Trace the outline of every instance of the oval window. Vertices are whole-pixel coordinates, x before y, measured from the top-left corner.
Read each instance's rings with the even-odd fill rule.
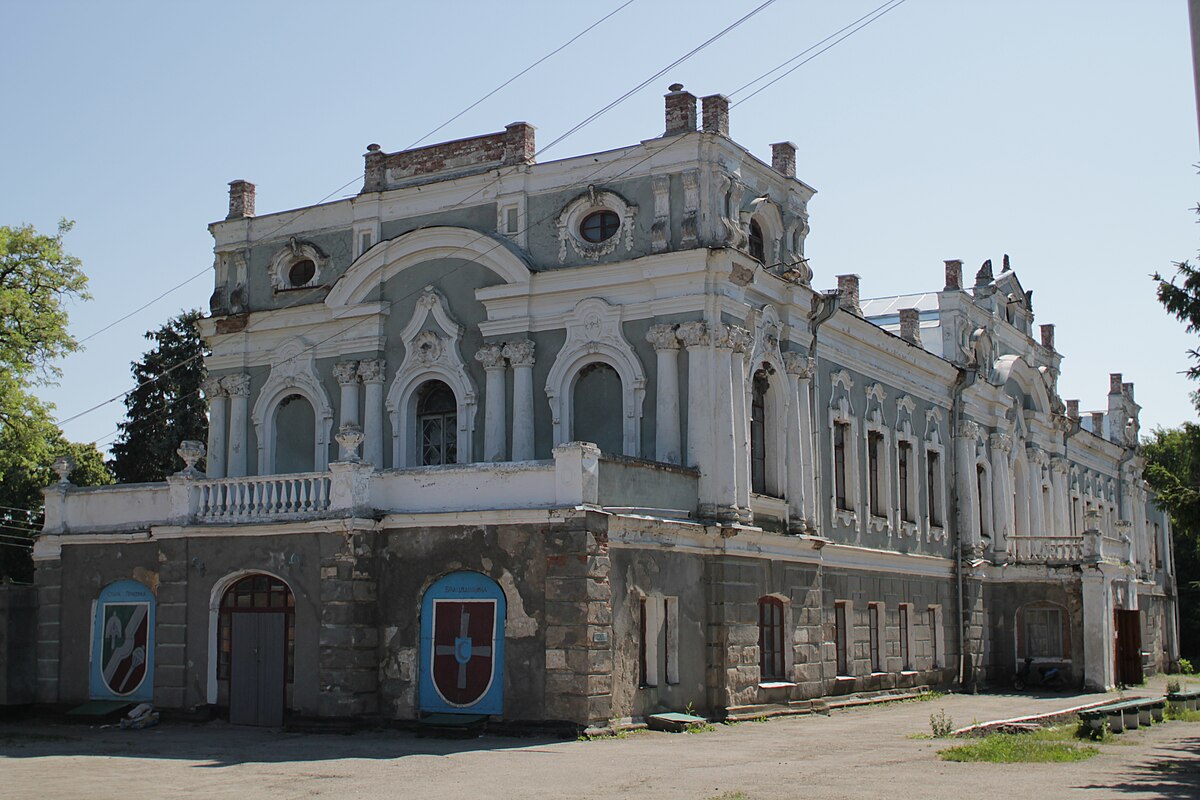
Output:
[[[593,212],[585,217],[580,227],[580,233],[583,239],[591,243],[603,242],[616,234],[620,226],[620,219],[615,212],[606,209]]]
[[[288,276],[289,282],[292,287],[301,287],[307,284],[315,277],[316,271],[315,263],[310,259],[304,259],[294,263],[289,269]]]

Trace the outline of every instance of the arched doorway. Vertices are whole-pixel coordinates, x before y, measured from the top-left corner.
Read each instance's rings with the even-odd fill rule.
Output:
[[[459,571],[445,576],[433,584],[424,595],[421,612],[421,648],[419,705],[421,712],[489,715],[503,712],[504,644],[506,601],[503,591],[495,581],[477,572]]]
[[[231,723],[276,727],[282,725],[294,674],[295,597],[285,582],[272,575],[256,573],[242,577],[230,584],[221,597],[218,623],[217,680],[226,682],[226,693]]]

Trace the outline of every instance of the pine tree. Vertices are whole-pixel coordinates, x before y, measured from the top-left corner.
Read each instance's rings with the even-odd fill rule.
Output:
[[[191,310],[171,319],[159,329],[147,332],[146,337],[156,345],[130,368],[137,385],[125,398],[126,418],[119,426],[121,433],[112,448],[113,459],[108,463],[119,483],[160,481],[183,467],[175,451],[183,440],[205,441],[207,437],[206,406],[199,390],[206,373],[203,358],[206,353],[196,325],[203,314],[198,310]]]

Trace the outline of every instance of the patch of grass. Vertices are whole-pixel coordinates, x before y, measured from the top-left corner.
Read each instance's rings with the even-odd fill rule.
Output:
[[[954,728],[952,717],[946,714],[944,709],[939,709],[938,713],[930,715],[930,726],[933,737],[938,738],[949,736],[953,732]]]
[[[1164,719],[1172,721],[1195,722],[1200,722],[1200,711],[1195,711],[1184,708],[1175,708],[1168,704],[1164,711]]]
[[[694,723],[687,726],[684,732],[688,734],[695,734],[711,732],[716,730],[716,726],[707,722],[702,723]]]
[[[1098,754],[1099,750],[1096,746],[1075,744],[1076,732],[1072,726],[1058,726],[1029,733],[1011,734],[990,734],[972,742],[938,751],[942,760],[961,762],[1016,763],[1045,762],[1069,762],[1086,760]]]
[[[648,733],[648,730],[644,728],[636,728],[634,729],[621,729],[607,732],[592,734],[581,734],[577,737],[577,741],[581,742],[600,741],[619,739],[625,739],[631,736]]]
[[[943,698],[946,693],[936,690],[930,690],[919,693],[917,697],[912,698],[912,702],[924,702]]]

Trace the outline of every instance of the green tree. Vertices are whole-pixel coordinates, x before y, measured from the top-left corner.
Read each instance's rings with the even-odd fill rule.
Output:
[[[197,309],[180,314],[146,335],[155,345],[130,367],[137,385],[125,398],[126,418],[119,426],[120,436],[113,446],[110,466],[118,481],[124,483],[160,481],[182,468],[176,450],[183,440],[205,441],[207,437],[207,421],[205,404],[199,390],[206,373],[203,357],[206,353],[196,325],[203,314]]]
[[[78,465],[70,478],[80,486],[112,482],[96,446],[69,443],[52,420],[50,407],[32,396],[30,388],[53,381],[60,373],[53,360],[79,348],[68,330],[68,302],[89,298],[79,260],[65,252],[63,239],[73,224],[63,219],[55,235],[41,235],[31,226],[0,226],[0,535],[0,578],[29,582],[34,569],[29,555],[31,535],[42,526],[42,489],[54,480],[51,465],[59,455],[71,455]]]
[[[1156,429],[1142,442],[1142,451],[1147,461],[1145,476],[1156,494],[1156,501],[1169,513],[1173,531],[1177,586],[1179,593],[1180,637],[1183,654],[1193,660],[1200,656],[1200,425],[1188,422],[1175,429]]]

